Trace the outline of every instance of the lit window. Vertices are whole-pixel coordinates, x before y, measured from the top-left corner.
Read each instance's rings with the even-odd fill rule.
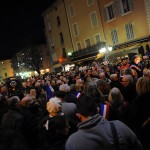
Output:
[[[134,37],[134,32],[132,23],[128,23],[130,24],[126,24],[125,27],[126,32],[127,40],[133,39]]]
[[[112,42],[113,44],[117,44],[118,42],[118,34],[116,29],[112,29],[114,30],[111,30],[111,36]]]
[[[94,13],[91,13],[90,17],[91,19],[91,23],[93,28],[98,26],[98,24],[96,12],[92,12]]]

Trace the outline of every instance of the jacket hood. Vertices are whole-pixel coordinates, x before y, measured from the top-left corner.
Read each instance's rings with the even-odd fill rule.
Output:
[[[85,129],[90,128],[94,126],[98,123],[100,123],[100,124],[105,122],[105,119],[101,116],[98,114],[95,115],[85,121],[78,124],[78,128],[81,129]]]

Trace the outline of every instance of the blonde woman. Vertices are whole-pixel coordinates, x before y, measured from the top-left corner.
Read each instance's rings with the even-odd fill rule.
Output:
[[[35,89],[31,89],[30,92],[30,96],[33,98],[31,99],[36,99],[36,90]]]

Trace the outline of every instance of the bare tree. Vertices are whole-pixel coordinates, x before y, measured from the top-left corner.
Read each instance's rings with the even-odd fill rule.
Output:
[[[38,74],[40,74],[40,68],[42,68],[42,49],[39,49],[41,48],[37,45],[33,46],[31,46],[28,48],[22,50],[17,53],[15,59],[16,57],[16,61],[14,62],[14,59],[13,61],[14,63],[13,64],[17,70],[23,69],[24,70],[28,70],[37,71]]]

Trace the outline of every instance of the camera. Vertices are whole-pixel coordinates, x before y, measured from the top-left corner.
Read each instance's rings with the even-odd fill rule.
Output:
[[[9,97],[19,95],[22,91],[22,83],[21,78],[17,77],[11,77],[6,79],[6,84],[7,92]]]

